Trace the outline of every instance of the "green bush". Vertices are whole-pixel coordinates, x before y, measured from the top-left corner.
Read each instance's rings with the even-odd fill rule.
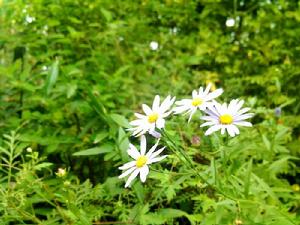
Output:
[[[297,1],[271,0],[254,1],[174,0],[111,1],[107,0],[86,1],[70,0],[57,1],[37,0],[28,1],[14,0],[0,0],[0,133],[2,138],[0,142],[0,206],[1,224],[110,224],[250,224],[266,224],[279,225],[300,224],[299,160],[300,132],[300,90],[299,37],[300,6]],[[146,184],[136,180],[130,189],[124,189],[124,181],[117,178],[120,173],[117,167],[129,160],[127,153],[129,143],[139,143],[125,130],[130,126],[128,122],[134,119],[133,112],[140,112],[142,103],[150,104],[157,93],[162,96],[173,95],[179,99],[189,96],[193,90],[210,83],[225,90],[220,99],[228,102],[234,98],[242,98],[256,115],[252,120],[253,128],[241,129],[242,134],[227,141],[222,135],[205,136],[197,114],[188,126],[184,117],[174,116],[167,122],[166,129],[174,143],[164,141],[168,158],[163,162],[152,167]],[[194,169],[181,161],[171,150],[172,146],[183,150],[192,161]],[[199,171],[208,184],[198,177],[195,171]]]

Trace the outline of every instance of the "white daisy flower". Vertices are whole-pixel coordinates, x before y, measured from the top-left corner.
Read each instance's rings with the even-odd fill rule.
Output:
[[[119,177],[119,178],[123,178],[131,174],[127,180],[126,185],[125,183],[125,188],[129,186],[132,181],[140,174],[140,180],[144,183],[149,172],[149,168],[148,165],[162,160],[168,156],[166,155],[157,157],[165,148],[165,147],[158,149],[160,150],[155,151],[158,145],[159,139],[156,143],[146,154],[146,145],[147,145],[145,136],[143,135],[141,138],[140,149],[140,153],[134,145],[130,144],[128,149],[127,152],[134,160],[123,165],[123,166],[119,167],[119,169],[125,171]]]
[[[164,118],[170,115],[172,111],[168,111],[173,104],[175,100],[175,97],[171,98],[171,96],[169,96],[160,104],[160,96],[156,95],[153,102],[152,107],[152,108],[145,104],[142,105],[142,108],[145,114],[145,115],[139,113],[135,113],[135,117],[139,118],[129,123],[134,127],[127,130],[133,131],[133,136],[137,136],[142,135],[148,132],[151,134],[155,133],[155,128],[159,128],[160,129],[164,128],[165,123],[165,119]]]
[[[202,86],[201,88],[200,86],[198,93],[197,90],[193,90],[192,95],[192,99],[185,99],[178,101],[174,103],[178,106],[173,109],[173,110],[175,114],[179,114],[185,112],[186,114],[190,114],[188,121],[189,123],[193,115],[197,110],[198,109],[204,111],[211,102],[211,101],[219,96],[223,93],[223,89],[218,89],[214,91],[210,92],[209,92],[211,88],[212,84],[210,82],[206,87],[205,91]]]
[[[238,134],[239,134],[239,130],[237,126],[245,126],[250,127],[253,125],[249,122],[245,121],[246,119],[250,118],[255,114],[251,113],[247,113],[251,108],[241,108],[245,102],[242,100],[235,99],[230,101],[229,106],[225,103],[222,104],[215,102],[211,105],[210,104],[205,112],[209,115],[201,117],[201,119],[208,121],[204,123],[200,127],[208,126],[212,126],[205,132],[205,135],[209,135],[221,129],[221,134],[224,134],[226,129],[231,138]]]

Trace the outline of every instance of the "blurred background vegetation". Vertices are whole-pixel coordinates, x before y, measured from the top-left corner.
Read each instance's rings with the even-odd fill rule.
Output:
[[[300,2],[292,0],[192,0],[158,0],[124,1],[97,0],[93,1],[65,0],[0,0],[0,127],[1,141],[1,201],[0,206],[1,224],[105,224],[109,221],[122,221],[129,224],[279,224],[300,224],[300,172],[299,168],[300,142],[300,41]],[[242,200],[238,203],[222,198],[191,175],[178,176],[187,169],[172,157],[168,164],[152,175],[145,185],[136,182],[132,189],[125,190],[123,181],[117,179],[119,165],[127,160],[126,150],[130,141],[125,129],[142,103],[150,104],[155,94],[179,96],[189,96],[192,90],[210,82],[226,91],[221,98],[226,101],[235,98],[243,98],[256,114],[252,121],[256,129],[245,131],[246,135],[233,139],[227,150],[229,155],[229,168],[219,167],[220,174],[234,175],[223,181],[224,189],[230,192],[233,186],[247,185],[237,178],[247,175],[254,184],[249,190],[232,193]],[[176,117],[170,122],[175,140],[182,143],[208,177],[211,171],[210,162],[213,157],[209,146],[219,146],[205,138],[199,128],[199,120],[187,128],[185,119]],[[57,168],[67,168],[67,175],[56,175]],[[178,166],[173,175],[170,171],[174,166]]]

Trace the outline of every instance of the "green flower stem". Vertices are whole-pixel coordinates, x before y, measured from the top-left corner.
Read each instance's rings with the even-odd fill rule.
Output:
[[[8,181],[7,179],[8,185],[8,189],[9,191],[11,186],[10,186],[12,175],[12,170],[14,157],[15,143],[15,139],[16,135],[14,131],[13,132],[12,130],[11,135],[9,146],[9,153],[8,157],[9,155],[8,164]]]
[[[218,188],[216,185],[212,184],[205,179],[195,167],[193,164],[193,162],[188,155],[187,155],[182,147],[177,145],[176,144],[165,130],[163,131],[162,132],[162,136],[167,140],[167,144],[168,142],[171,144],[168,144],[171,150],[177,155],[178,155],[178,153],[185,159],[184,162],[180,156],[179,159],[187,165],[190,169],[194,170],[197,176],[205,183],[209,186],[212,187],[219,193],[225,197],[237,202],[237,199],[233,198],[235,197],[230,196]]]

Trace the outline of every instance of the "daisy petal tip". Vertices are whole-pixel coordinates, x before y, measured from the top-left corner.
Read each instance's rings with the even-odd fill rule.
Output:
[[[208,132],[206,131],[204,135],[207,136],[208,136],[212,133],[210,132]]]

